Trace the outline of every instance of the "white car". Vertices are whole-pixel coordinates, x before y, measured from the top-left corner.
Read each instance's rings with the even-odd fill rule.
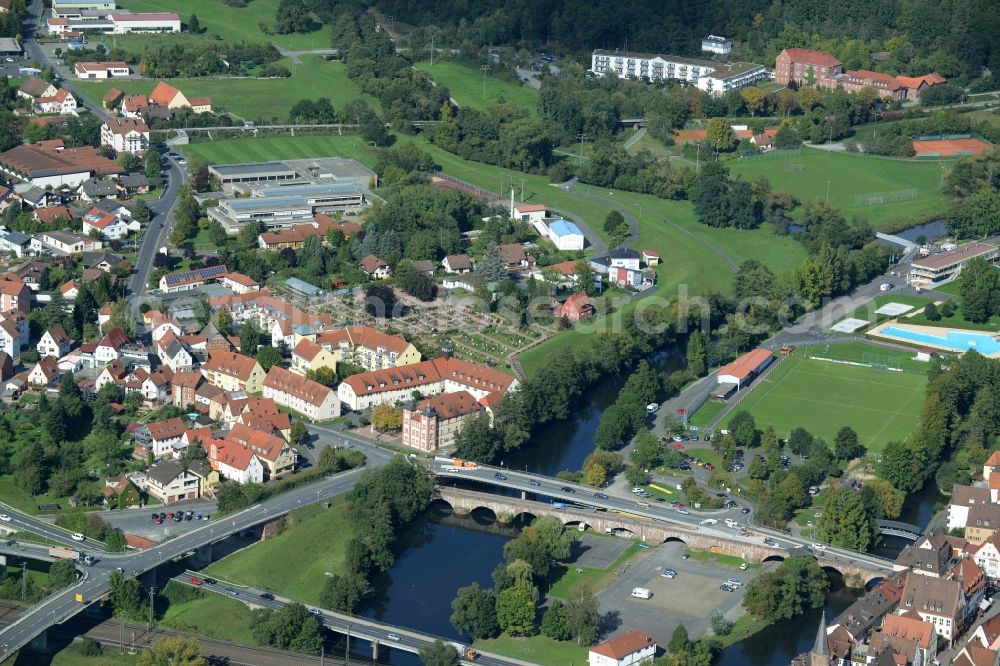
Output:
[[[394,641],[399,641],[400,637],[397,635],[393,633],[389,633],[388,635],[387,633],[387,638]]]
[[[0,513],[0,521],[7,522],[12,522],[12,518],[7,514],[3,513]]]
[[[827,546],[825,544],[819,543],[818,542],[813,544],[813,549],[818,550],[826,550]]]
[[[887,292],[885,291],[890,291],[893,287],[894,286],[890,283],[881,283],[879,289],[880,287],[880,291]]]
[[[86,537],[83,534],[79,533],[75,533],[70,537],[75,541],[76,541],[80,542],[85,541]]]
[[[739,569],[742,570],[747,570],[749,567],[748,563],[744,562],[740,564]]]

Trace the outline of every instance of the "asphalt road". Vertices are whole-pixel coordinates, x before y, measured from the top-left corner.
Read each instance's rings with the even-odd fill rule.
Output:
[[[72,532],[32,516],[21,513],[3,505],[0,509],[0,513],[9,517],[10,521],[3,521],[0,525],[6,528],[26,532],[30,532],[34,534],[75,549],[90,552],[105,552],[106,548],[103,543],[89,539],[84,542],[77,542],[71,539]]]
[[[171,213],[177,201],[179,190],[185,179],[185,171],[172,159],[167,157],[167,187],[164,193],[158,200],[147,202],[152,218],[143,233],[137,253],[134,270],[129,286],[129,301],[133,312],[138,311],[150,275],[153,269],[153,259],[156,252],[162,247],[167,245],[170,233],[175,223]]]

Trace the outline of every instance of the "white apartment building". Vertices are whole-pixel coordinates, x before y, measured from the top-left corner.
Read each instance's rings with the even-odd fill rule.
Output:
[[[627,78],[643,78],[651,80],[671,79],[681,81],[714,95],[722,95],[730,90],[743,88],[771,76],[763,65],[739,62],[724,63],[678,56],[617,51],[595,50],[592,55],[591,71],[599,75],[614,75]]]
[[[702,40],[701,51],[724,56],[729,54],[732,48],[732,41],[722,36],[710,35]]]
[[[142,119],[114,117],[106,121],[101,128],[101,144],[111,148],[118,153],[138,153],[143,152],[149,148],[150,130],[146,123]]]

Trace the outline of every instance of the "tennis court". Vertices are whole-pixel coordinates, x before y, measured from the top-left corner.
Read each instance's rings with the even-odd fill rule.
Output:
[[[966,139],[944,139],[913,141],[913,145],[917,157],[930,156],[946,157],[960,155],[979,154],[990,149],[990,145],[982,140],[974,138]]]
[[[916,425],[923,402],[927,380],[925,374],[912,370],[909,363],[902,363],[903,371],[897,372],[843,364],[809,358],[815,356],[832,359],[854,360],[856,354],[884,354],[887,350],[869,345],[851,345],[842,355],[835,344],[827,350],[821,347],[797,350],[756,387],[733,411],[747,410],[754,416],[758,427],[773,426],[780,436],[786,436],[795,428],[800,426],[831,443],[837,431],[846,424],[857,432],[862,443],[870,452],[880,452],[888,441],[907,438]]]

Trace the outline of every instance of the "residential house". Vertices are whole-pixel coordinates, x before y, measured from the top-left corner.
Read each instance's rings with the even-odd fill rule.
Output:
[[[98,312],[98,326],[102,333],[106,326],[111,323],[112,309],[112,303],[107,303]]]
[[[35,235],[30,246],[32,251],[51,254],[59,256],[81,254],[87,251],[99,250],[103,245],[102,241],[58,230],[40,233]]]
[[[657,650],[657,645],[654,639],[638,630],[632,630],[589,648],[588,659],[589,666],[635,666],[652,663]]]
[[[217,387],[226,391],[244,391],[248,393],[257,393],[261,391],[265,374],[259,363],[255,359],[232,352],[215,351],[210,353],[208,362],[201,366],[201,371],[208,382]]]
[[[11,254],[18,258],[23,258],[30,250],[31,240],[30,236],[22,233],[11,231],[2,231],[0,234],[0,252],[6,252]]]
[[[30,76],[21,84],[17,91],[17,96],[34,102],[38,98],[52,97],[58,90],[54,85],[35,76]]]
[[[14,363],[12,358],[7,352],[0,351],[0,382],[5,382],[13,376]]]
[[[118,359],[122,354],[125,347],[130,344],[130,340],[120,328],[115,328],[108,333],[98,342],[94,352],[94,360],[97,365],[104,365]]]
[[[426,395],[466,390],[489,409],[500,401],[505,393],[515,390],[519,384],[516,379],[491,368],[450,357],[445,357],[398,367],[366,372],[348,377],[338,386],[338,398],[351,410],[360,411],[378,404],[395,403],[410,399],[413,390],[417,390]]]
[[[447,274],[461,274],[470,273],[473,269],[473,264],[471,259],[467,254],[447,255],[442,261],[442,266]]]
[[[230,289],[237,294],[244,294],[260,290],[260,284],[248,276],[237,272],[230,272],[220,278],[220,283]]]
[[[78,106],[76,98],[66,89],[58,89],[53,95],[49,96],[39,97],[34,100],[33,107],[36,112],[41,113],[52,113],[76,116]]]
[[[522,245],[518,243],[513,243],[496,246],[507,265],[509,270],[514,271],[533,268],[536,264],[535,259],[526,254]]]
[[[21,278],[13,273],[8,272],[0,274],[0,314],[18,310],[28,314],[31,309],[31,291]]]
[[[67,206],[50,206],[48,207],[38,208],[33,211],[34,218],[42,224],[49,226],[62,227],[67,225],[76,217],[72,209]]]
[[[128,64],[124,62],[117,61],[115,62],[77,62],[74,66],[76,77],[82,79],[106,79],[118,77],[127,77],[130,73],[130,68]]]
[[[995,533],[984,540],[974,552],[973,557],[975,562],[982,570],[987,577],[995,582],[1000,581],[1000,533]]]
[[[143,322],[150,330],[150,334],[151,340],[155,343],[159,342],[169,333],[178,336],[184,335],[185,330],[181,323],[167,316],[156,310],[151,310],[143,315]]]
[[[210,465],[224,478],[241,484],[252,483],[263,483],[265,476],[265,466],[254,451],[233,441],[222,440],[212,437],[207,437],[200,441],[201,446],[206,450]]]
[[[904,547],[895,560],[897,564],[907,567],[916,574],[938,578],[944,576],[952,560],[952,546],[945,537],[938,535],[928,535],[920,538],[915,544]]]
[[[95,207],[85,214],[83,220],[83,234],[98,234],[103,238],[111,240],[119,240],[126,237],[129,232],[129,227],[127,222],[119,217]],[[113,190],[115,184],[109,183]]]
[[[975,642],[971,642],[959,650],[951,662],[951,666],[995,666],[998,662],[998,650],[985,648]]]
[[[405,404],[403,410],[402,435],[402,445],[428,452],[453,447],[455,436],[467,419],[476,418],[484,411],[483,406],[467,391],[456,391],[424,399],[418,403],[411,401]]]
[[[582,319],[592,317],[596,312],[593,305],[585,292],[579,292],[568,297],[565,302],[558,307],[556,313],[556,317],[564,317],[571,322],[576,322]]]
[[[200,479],[185,468],[171,461],[161,461],[146,469],[146,492],[164,504],[168,504],[185,499],[194,499],[200,497]]]
[[[966,601],[960,582],[951,578],[935,578],[927,576],[908,576],[904,587],[899,609],[901,613],[912,611],[916,613],[920,619],[931,624],[937,634],[950,642],[960,634],[966,609]]]
[[[181,438],[188,429],[182,418],[176,417],[167,420],[151,423],[147,425],[150,436],[150,443],[154,456],[159,458],[167,454],[172,454],[182,449]]]
[[[175,373],[192,369],[194,364],[194,358],[186,345],[178,339],[171,329],[156,342],[157,353],[160,359],[163,364]]]
[[[391,267],[385,261],[371,254],[363,258],[359,266],[362,271],[372,280],[379,280],[391,277],[393,273]]]
[[[123,509],[138,507],[141,505],[141,497],[138,489],[123,471],[117,477],[107,477],[105,480],[105,486],[102,491],[104,499],[105,505]]]
[[[72,342],[66,333],[61,324],[55,324],[44,332],[38,342],[36,348],[41,358],[42,357],[50,356],[60,358],[69,352]]]
[[[965,539],[970,545],[977,546],[981,544],[1000,529],[1000,505],[991,503],[986,505],[978,505],[970,508],[965,528]]]
[[[199,387],[206,382],[201,372],[188,370],[186,371],[175,371],[174,375],[171,381],[172,404],[181,409],[186,409],[189,405],[193,405],[197,403],[196,392]]]
[[[121,101],[121,106],[120,111],[123,116],[130,118],[142,118],[148,112],[149,106],[149,101],[145,95],[139,94],[134,95],[124,95]]]
[[[102,98],[102,107],[108,110],[112,110],[120,107],[124,94],[122,91],[116,88],[111,88]]]
[[[252,320],[265,332],[270,333],[272,344],[277,345],[283,342],[293,348],[300,337],[310,337],[332,325],[332,318],[328,315],[319,315],[304,311],[281,299],[274,297],[265,288],[259,291],[220,297],[211,297],[208,302],[214,313],[223,308],[228,309],[235,322],[244,323]]]
[[[338,356],[322,345],[303,337],[292,351],[291,370],[300,375],[306,375],[309,371],[321,368],[328,368],[335,372]]]
[[[295,466],[296,458],[296,452],[282,437],[235,422],[225,439],[228,444],[233,442],[251,450],[260,460],[264,466],[265,480],[277,478],[291,472]]]
[[[171,397],[171,384],[174,373],[168,366],[162,366],[148,372],[146,377],[142,380],[140,391],[146,403],[157,404],[163,404],[170,401]]]
[[[128,370],[122,362],[118,360],[114,360],[103,368],[95,381],[95,390],[99,391],[107,384],[111,383],[122,388],[129,374]],[[82,351],[86,345],[81,345]]]
[[[277,366],[272,366],[263,383],[263,394],[265,398],[271,398],[278,404],[293,410],[313,420],[327,420],[340,416],[340,402],[334,390],[316,382]]]
[[[79,294],[80,284],[77,280],[70,279],[59,286],[59,290],[64,300],[69,301],[74,301]]]
[[[85,201],[91,202],[95,202],[105,198],[116,197],[118,193],[115,182],[103,179],[91,178],[81,184],[80,189],[80,198]]]
[[[978,641],[982,647],[992,650],[1000,650],[1000,615],[995,615],[980,624],[975,630],[970,637],[970,643]]]
[[[56,360],[51,357],[44,357],[32,368],[27,377],[27,383],[36,387],[46,388],[55,386],[60,375],[60,372]]]
[[[143,119],[122,117],[114,117],[105,121],[101,128],[101,144],[112,149],[118,154],[125,153],[135,154],[145,152],[149,147],[150,129]]]
[[[15,321],[5,320],[0,323],[0,353],[1,353],[19,363],[20,362],[21,340],[21,336]]]
[[[198,461],[191,461],[187,463],[187,470],[199,479],[199,493],[201,497],[212,497],[214,493],[221,481],[219,473],[208,465]]]
[[[150,183],[147,177],[142,174],[126,174],[119,177],[115,182],[116,187],[118,191],[122,196],[129,197],[138,194],[144,194],[150,192]]]
[[[156,86],[149,97],[149,103],[170,109],[175,109],[187,107],[191,107],[190,101],[176,88],[168,84],[161,80]]]
[[[370,371],[418,363],[421,359],[421,353],[400,334],[391,335],[368,326],[350,326],[332,330],[322,331],[316,334],[315,342],[333,354],[336,363],[345,362],[358,366]]]
[[[228,271],[225,265],[216,265],[193,270],[175,272],[160,277],[159,286],[160,291],[164,293],[172,293],[192,289],[205,283],[221,279]]]
[[[937,639],[933,625],[929,623],[915,618],[897,615],[887,615],[881,629],[873,635],[869,642],[868,656],[873,657],[887,651],[892,655],[906,659],[901,663],[929,665],[936,655]]]
[[[278,435],[287,441],[290,441],[291,427],[291,416],[285,411],[280,411],[275,400],[271,398],[263,398],[249,397],[244,404],[241,412],[237,417],[236,422],[258,430]]]

